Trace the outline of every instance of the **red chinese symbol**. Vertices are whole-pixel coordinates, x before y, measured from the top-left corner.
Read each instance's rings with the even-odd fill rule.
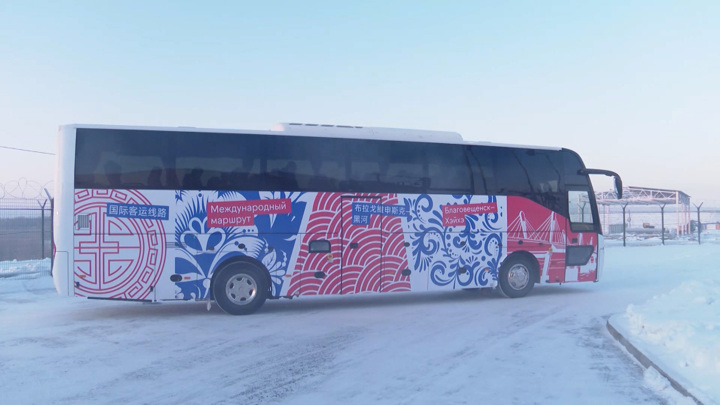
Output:
[[[109,298],[128,299],[147,299],[159,279],[164,267],[167,252],[162,222],[158,220],[133,218],[107,217],[107,203],[150,205],[150,201],[138,191],[130,190],[78,190],[75,194],[75,205],[74,214],[77,222],[78,215],[87,215],[89,222],[89,228],[79,230],[75,222],[74,249],[74,257],[75,295]]]

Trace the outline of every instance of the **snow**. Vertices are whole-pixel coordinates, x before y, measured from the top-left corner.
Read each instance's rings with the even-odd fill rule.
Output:
[[[145,304],[76,299],[57,296],[47,275],[31,279],[0,278],[0,388],[4,403],[220,403],[307,404],[311,403],[384,404],[477,403],[517,404],[540,403],[657,403],[684,404],[693,402],[671,388],[667,380],[654,368],[644,369],[608,334],[605,324],[613,314],[626,320],[633,342],[649,353],[657,354],[657,365],[671,368],[710,402],[720,402],[720,396],[702,377],[717,380],[719,304],[717,258],[720,254],[720,244],[608,247],[602,282],[538,286],[527,298],[507,299],[475,291],[385,294],[269,301],[255,316],[230,317],[214,306],[207,312],[205,303]]]
[[[675,391],[668,380],[653,367],[651,366],[644,371],[644,380],[646,385],[664,396],[669,402],[678,404],[679,405],[695,405],[695,401],[689,397],[686,397]]]
[[[47,259],[38,260],[16,261],[18,260],[0,262],[0,278],[20,277],[25,278],[34,278],[50,274],[50,265],[51,261],[48,257]]]
[[[637,346],[657,364],[688,386],[689,391],[700,390],[700,397],[720,398],[720,388],[717,384],[720,379],[720,275],[700,280],[687,280],[666,294],[657,295],[643,304],[629,305],[620,319],[612,321],[627,331],[632,343]]]

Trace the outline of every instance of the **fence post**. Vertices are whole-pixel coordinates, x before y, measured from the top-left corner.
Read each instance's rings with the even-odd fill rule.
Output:
[[[698,205],[694,204],[697,209],[697,215],[698,221],[697,225],[698,237],[698,243],[700,246],[701,242],[701,225],[702,227],[700,220],[700,210],[703,204],[704,203],[700,203],[700,205]]]
[[[661,235],[662,245],[665,245],[665,236],[664,217],[664,209],[666,205],[667,204],[662,204],[661,206],[660,204],[661,212]]]
[[[54,222],[54,200],[51,196],[45,187],[44,191],[47,197],[50,202],[50,244],[51,242],[50,251],[50,256],[51,262],[50,273],[52,277],[52,271],[54,263]],[[44,211],[43,214],[44,216]]]
[[[628,204],[629,203],[624,203],[626,204],[622,205],[623,217],[623,245],[625,248],[626,244],[626,208]]]
[[[38,200],[38,205],[40,205],[41,209],[40,208],[41,218],[41,251],[40,260],[44,259],[45,247],[45,241],[44,237],[45,233],[44,225],[45,221],[44,215],[45,211],[45,207],[47,203],[46,199],[41,205],[39,201]]]

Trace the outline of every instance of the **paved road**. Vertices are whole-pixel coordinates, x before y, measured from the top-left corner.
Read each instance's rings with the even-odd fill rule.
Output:
[[[609,261],[604,283],[538,287],[528,297],[513,300],[480,294],[475,291],[312,298],[268,302],[258,315],[231,318],[214,306],[208,314],[203,303],[177,303],[150,305],[58,298],[45,282],[27,282],[28,291],[0,294],[0,389],[12,403],[180,403],[347,403],[427,404],[450,403],[541,404],[556,403],[612,404],[664,403],[664,399],[644,385],[642,368],[627,356],[605,330],[606,318],[634,302],[642,302],[684,276],[675,272],[658,277],[653,272],[653,261],[681,260],[668,251],[666,256],[641,258],[647,248],[639,248],[637,261],[618,249],[623,263]]]

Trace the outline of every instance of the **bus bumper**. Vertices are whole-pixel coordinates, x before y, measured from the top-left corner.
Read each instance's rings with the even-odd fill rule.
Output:
[[[604,265],[605,257],[605,252],[604,235],[598,235],[598,257],[597,261],[596,282],[600,280],[602,273]]]
[[[74,290],[71,283],[68,259],[69,257],[68,252],[62,251],[57,251],[55,254],[52,272],[53,281],[56,291],[61,295],[66,296],[70,296],[74,294]]]

